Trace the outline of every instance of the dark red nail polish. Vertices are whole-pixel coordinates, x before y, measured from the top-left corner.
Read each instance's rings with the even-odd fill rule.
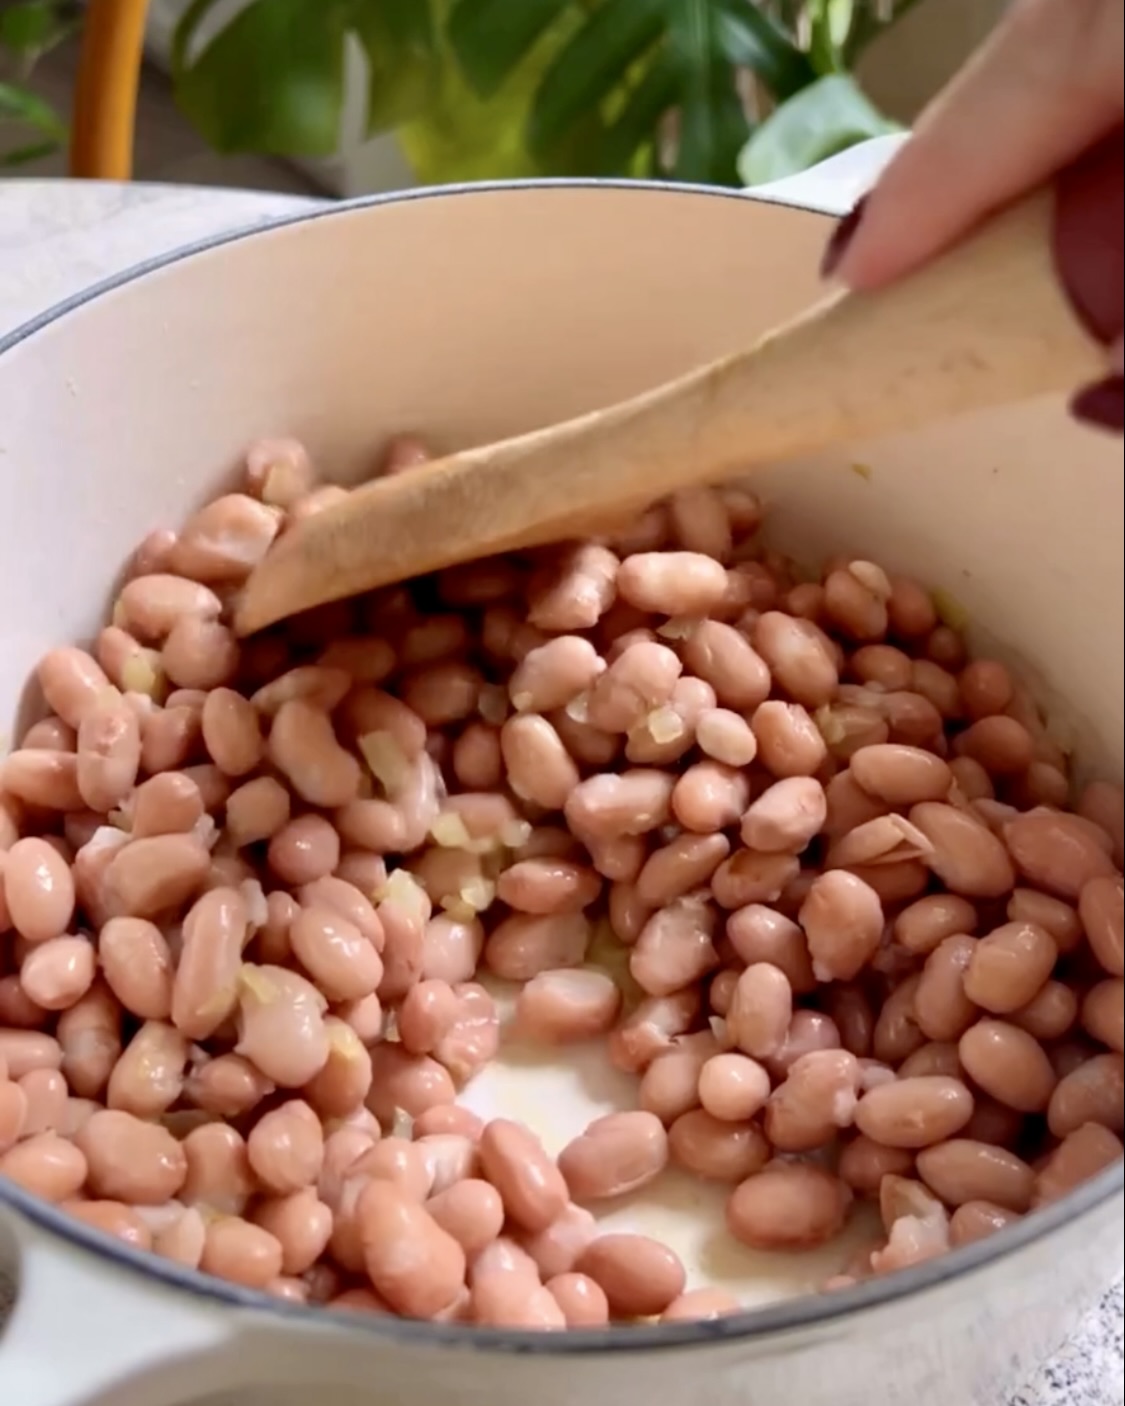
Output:
[[[1125,379],[1120,375],[1114,375],[1083,389],[1071,401],[1070,409],[1073,416],[1081,422],[1119,434],[1125,430]]]
[[[1125,290],[1125,203],[1123,199],[1123,163],[1125,159],[1125,131],[1120,127],[1063,171],[1057,181],[1053,234],[1053,251],[1057,273],[1078,318],[1095,339],[1108,346],[1122,331]]]
[[[822,278],[829,278],[839,264],[861,221],[867,197],[862,197],[850,212],[839,221],[826,246],[820,265],[820,274]]]

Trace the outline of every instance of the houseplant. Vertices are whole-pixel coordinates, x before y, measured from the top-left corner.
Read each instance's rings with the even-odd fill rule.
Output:
[[[226,0],[193,0],[178,27],[173,72],[179,103],[207,139],[220,150],[308,156],[330,155],[338,142],[348,44],[363,49],[369,77],[367,131],[396,130],[421,181],[540,175],[647,175],[732,185],[776,178],[890,128],[849,75],[865,46],[918,0],[452,0],[252,0],[205,38],[205,27]]]
[[[53,153],[66,139],[66,124],[53,108],[28,87],[28,81],[41,58],[73,33],[80,22],[81,8],[71,0],[0,0],[0,169],[19,166]]]

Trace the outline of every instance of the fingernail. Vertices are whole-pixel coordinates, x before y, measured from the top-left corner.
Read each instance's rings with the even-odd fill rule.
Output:
[[[1114,375],[1085,388],[1076,395],[1071,402],[1070,409],[1073,416],[1081,422],[1116,433],[1122,433],[1125,428],[1125,379],[1120,375]]]
[[[839,221],[830,238],[824,251],[820,266],[820,274],[822,278],[829,278],[837,268],[861,221],[867,197],[862,197],[850,212]]]

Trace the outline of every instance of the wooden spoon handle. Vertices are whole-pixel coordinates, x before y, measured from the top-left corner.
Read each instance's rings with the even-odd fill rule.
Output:
[[[1069,389],[1100,374],[1104,355],[1078,323],[1053,272],[1050,249],[1051,196],[1044,192],[1006,211],[944,256],[902,282],[874,292],[837,294],[749,348],[627,402],[551,428],[453,456],[400,477],[364,485],[346,501],[287,532],[253,576],[241,603],[236,624],[245,633],[311,605],[489,554],[563,538],[583,524],[654,500],[693,482],[721,480],[760,464],[882,434],[906,431],[949,415]],[[734,289],[731,295],[752,298],[754,289]]]

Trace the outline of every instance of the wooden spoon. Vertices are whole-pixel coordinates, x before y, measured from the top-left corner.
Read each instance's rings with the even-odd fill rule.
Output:
[[[235,613],[236,630],[245,635],[310,607],[477,558],[581,534],[683,487],[745,474],[749,467],[883,434],[905,431],[958,413],[1071,389],[1104,373],[1104,354],[1077,321],[1052,269],[1049,233],[1051,197],[1044,192],[1009,209],[935,262],[888,289],[835,295],[748,348],[621,404],[486,447],[475,448],[360,487],[347,500],[289,528],[250,577]]]

